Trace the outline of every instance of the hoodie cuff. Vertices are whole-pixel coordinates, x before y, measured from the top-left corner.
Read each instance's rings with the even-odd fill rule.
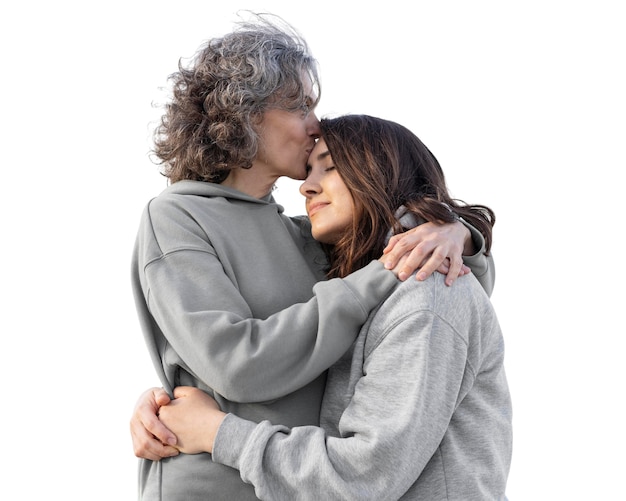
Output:
[[[257,425],[256,423],[240,418],[233,414],[228,413],[225,417],[222,422],[215,437],[212,456],[212,461],[241,470],[240,465],[242,454],[249,437]]]

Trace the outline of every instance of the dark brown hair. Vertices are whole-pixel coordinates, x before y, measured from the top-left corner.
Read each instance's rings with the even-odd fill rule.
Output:
[[[485,238],[486,252],[490,251],[495,214],[490,208],[482,205],[468,205],[459,200],[452,199],[448,192],[444,174],[436,158],[417,136],[406,128],[394,122],[365,115],[348,115],[335,118],[321,119],[322,136],[325,141],[336,168],[354,198],[356,209],[352,226],[336,245],[326,247],[330,264],[329,277],[342,277],[364,266],[381,255],[386,243],[390,228],[394,234],[405,230],[396,219],[396,211],[404,205],[418,220],[445,223],[453,222],[460,216],[481,232]]]

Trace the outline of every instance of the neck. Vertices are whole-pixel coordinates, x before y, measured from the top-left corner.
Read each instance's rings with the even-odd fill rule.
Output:
[[[252,168],[246,169],[239,168],[231,170],[227,178],[221,183],[225,186],[230,187],[255,198],[263,198],[271,191],[279,176],[264,175],[259,173],[259,169]]]

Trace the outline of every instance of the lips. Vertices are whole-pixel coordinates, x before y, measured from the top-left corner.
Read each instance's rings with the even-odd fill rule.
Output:
[[[320,210],[326,207],[331,204],[324,202],[315,202],[317,203],[313,203],[309,204],[308,209],[308,216],[311,217]]]

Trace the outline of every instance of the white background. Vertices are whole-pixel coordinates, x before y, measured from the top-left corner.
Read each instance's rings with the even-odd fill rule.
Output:
[[[150,123],[160,115],[151,105],[180,57],[190,57],[204,39],[230,30],[239,8],[280,13],[303,33],[321,64],[323,88],[318,114],[361,112],[395,120],[411,128],[433,151],[445,169],[452,194],[467,202],[489,204],[497,214],[494,251],[498,277],[493,298],[507,342],[507,368],[514,404],[515,447],[508,491],[511,500],[625,499],[624,364],[624,205],[621,201],[625,152],[625,17],[616,1],[462,1],[370,2],[136,1],[99,2],[7,2],[0,8],[2,189],[1,306],[3,400],[0,415],[4,462],[1,486],[11,499],[134,500],[136,465],[127,424],[139,392],[157,383],[136,320],[129,285],[129,259],[139,216],[145,202],[166,186],[148,156]],[[276,195],[290,213],[302,213],[296,184],[281,183]]]

